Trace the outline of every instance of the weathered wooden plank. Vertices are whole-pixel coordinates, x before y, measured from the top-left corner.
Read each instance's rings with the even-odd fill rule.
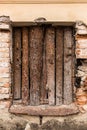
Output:
[[[40,101],[40,95],[41,79],[42,63],[42,48],[43,36],[43,32],[42,28],[37,26],[38,27],[32,27],[30,30],[30,104],[33,105],[39,105]]]
[[[74,104],[69,104],[71,105],[67,105],[55,106],[43,106],[45,105],[41,106],[34,106],[36,107],[30,106],[16,105],[12,105],[10,109],[11,114],[12,113],[19,114],[27,114],[33,116],[63,116],[75,114],[80,112],[79,111],[78,107]]]
[[[44,39],[43,44],[43,52],[42,56],[43,54],[42,59],[43,57],[42,62],[42,66],[43,66],[42,70],[41,83],[41,91],[40,100],[40,104],[48,104],[48,89],[46,88],[47,80],[47,72],[46,59],[46,43]],[[45,29],[44,27],[44,31],[45,33]]]
[[[72,103],[72,29],[68,27],[67,26],[64,30],[64,104],[68,104]]]
[[[22,30],[22,100],[23,104],[28,105],[29,99],[29,54],[28,49],[29,51],[28,38],[28,28],[27,27],[23,27]]]
[[[75,49],[76,49],[75,46],[76,48],[75,43],[75,36],[74,38],[75,31],[73,27],[72,29],[72,40],[71,38],[72,42],[72,51],[71,49],[72,53],[72,69],[71,67],[72,75],[72,82],[71,80],[72,86],[72,101],[73,103],[76,91],[76,86],[75,85],[76,79],[75,74],[76,76],[76,62]]]
[[[58,27],[56,31],[56,105],[61,105],[62,103],[62,97],[63,99],[62,95],[63,87],[62,89],[63,85],[63,28],[62,27]]]
[[[47,82],[46,86],[49,91],[48,94],[49,101],[49,105],[54,105],[55,103],[55,29],[50,27],[51,28],[47,28],[46,31],[45,41],[46,43],[46,57],[47,71]]]
[[[13,82],[14,88],[14,99],[20,99],[21,97],[21,29],[19,28],[14,28],[13,34],[14,40],[14,41],[13,45],[14,43],[13,48],[14,46],[13,51],[14,49],[13,54],[13,58],[14,66],[13,64],[14,69],[13,76],[14,74],[13,79],[14,84]]]

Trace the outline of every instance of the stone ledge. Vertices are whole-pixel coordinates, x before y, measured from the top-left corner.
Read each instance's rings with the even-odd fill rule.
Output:
[[[33,115],[36,116],[63,116],[75,114],[79,113],[79,109],[78,108],[75,104],[70,104],[72,105],[68,105],[56,106],[42,106],[44,105],[38,106],[30,106],[16,105],[12,105],[9,111],[10,113],[21,114],[27,114],[31,116]]]

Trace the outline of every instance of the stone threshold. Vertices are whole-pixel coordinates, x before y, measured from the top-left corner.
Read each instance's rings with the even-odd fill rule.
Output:
[[[10,107],[9,112],[15,114],[23,114],[27,115],[25,114],[32,116],[63,116],[77,114],[79,113],[79,110],[77,106],[73,103],[73,104],[68,105],[54,106],[41,105],[39,106],[31,106],[27,105],[29,106],[20,105],[16,105],[14,104]]]

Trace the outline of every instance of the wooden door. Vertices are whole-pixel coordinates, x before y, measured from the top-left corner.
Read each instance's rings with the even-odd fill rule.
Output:
[[[28,105],[34,106],[43,105],[57,105],[68,104],[72,103],[73,99],[73,95],[74,71],[74,47],[73,32],[73,28],[71,27],[65,27],[59,26],[53,27],[50,25],[46,25],[44,26],[39,26],[19,27],[14,27],[13,30],[13,87],[14,85],[13,90],[14,100],[19,100],[21,99],[23,104]]]

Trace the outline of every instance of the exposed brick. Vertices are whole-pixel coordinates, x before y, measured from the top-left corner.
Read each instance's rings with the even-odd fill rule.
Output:
[[[87,34],[87,27],[82,21],[78,21],[76,24],[76,30],[77,28],[76,33],[76,34],[83,35]]]
[[[0,102],[0,109],[9,108],[11,104],[11,101],[9,100],[3,100],[1,101]]]
[[[6,83],[7,82],[11,82],[11,79],[9,78],[0,78],[0,82]]]
[[[10,94],[0,94],[0,100],[5,99],[9,99],[10,98]]]
[[[0,52],[10,53],[9,52],[9,48],[0,48]],[[3,42],[3,44],[4,44],[4,43]]]
[[[2,47],[6,48],[10,47],[10,42],[9,44],[5,42],[6,43],[4,43],[0,41],[0,48],[4,48]]]
[[[5,82],[0,82],[0,87],[2,87],[9,88],[11,85],[11,83],[7,82],[3,83]]]
[[[0,67],[0,73],[9,73],[10,71],[9,67],[5,68],[6,67]]]
[[[0,94],[9,94],[10,90],[9,88],[0,87]]]
[[[3,23],[1,24],[0,25],[0,29],[5,30],[10,30],[10,25],[8,24]]]
[[[9,78],[10,77],[10,73],[3,73],[1,74],[0,72],[0,77],[7,78]]]
[[[4,84],[2,85],[7,88],[11,86],[11,83],[8,82]]]
[[[1,18],[0,16],[0,109],[8,108],[10,105],[11,101],[9,100],[10,96],[10,89],[11,83],[11,79],[10,74],[11,70],[10,66],[11,68],[10,61],[10,54],[11,38],[11,33],[10,29],[11,31],[10,21],[9,17],[2,16]]]
[[[11,65],[7,62],[0,62],[0,67],[9,67]]]
[[[1,52],[0,53],[0,58],[9,58],[9,53],[3,52],[5,53]]]
[[[10,62],[10,59],[8,58],[0,58],[0,62]]]
[[[0,31],[0,42],[5,43],[6,42],[7,43],[11,42],[11,40],[10,33],[7,31]]]

